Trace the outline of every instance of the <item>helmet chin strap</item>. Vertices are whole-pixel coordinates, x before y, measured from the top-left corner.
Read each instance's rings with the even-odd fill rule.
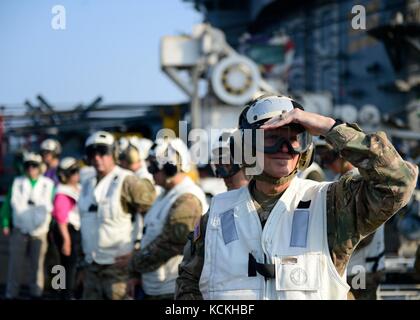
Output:
[[[260,181],[266,182],[276,186],[279,186],[289,182],[290,181],[296,176],[297,172],[297,168],[295,168],[289,175],[279,178],[274,177],[270,175],[264,171],[259,175],[252,176],[253,179]]]

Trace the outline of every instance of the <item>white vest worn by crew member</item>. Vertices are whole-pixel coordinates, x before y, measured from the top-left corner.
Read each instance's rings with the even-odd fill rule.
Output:
[[[385,262],[384,255],[385,251],[384,228],[384,224],[375,231],[373,238],[369,244],[362,248],[358,249],[357,246],[351,257],[349,263],[347,267],[347,271],[349,275],[353,275],[360,274],[361,270],[370,273],[386,269],[385,268]]]
[[[133,230],[131,214],[124,212],[121,203],[121,192],[123,183],[126,177],[132,173],[117,166],[98,182],[96,176],[89,178],[83,185],[79,201],[79,208],[81,219],[81,230],[83,250],[85,254],[85,258],[88,263],[97,262],[95,263],[107,265],[115,263],[116,257],[130,253],[133,249],[132,228]]]
[[[33,188],[28,177],[24,176],[16,178],[13,183],[12,188],[11,205],[13,213],[13,223],[22,233],[29,234],[32,236],[39,236],[44,235],[48,232],[51,219],[51,214],[53,207],[52,201],[54,182],[49,178],[42,176],[39,177],[34,187]]]
[[[144,219],[145,227],[145,233],[142,240],[142,248],[146,248],[157,236],[159,236],[166,221],[171,208],[175,201],[183,194],[191,194],[195,196],[200,200],[202,207],[202,215],[206,212],[208,208],[204,192],[188,177],[185,177],[183,181],[165,194],[161,194],[146,215]],[[148,295],[156,295],[173,294],[175,291],[175,282],[178,275],[178,266],[182,260],[183,255],[178,255],[171,258],[163,265],[154,271],[142,274],[142,283],[144,291]]]
[[[76,189],[68,185],[60,184],[59,184],[56,191],[56,195],[60,194],[65,195],[69,197],[75,201],[75,205],[69,213],[68,218],[68,223],[72,225],[73,226],[75,230],[80,230],[80,216],[78,206],[78,202],[80,194],[80,191],[76,190]],[[79,190],[80,190],[80,186],[79,185]]]
[[[346,274],[340,276],[336,269],[330,256],[327,238],[326,195],[329,183],[321,183],[310,180],[305,180],[295,177],[289,186],[273,208],[263,228],[247,186],[214,197],[209,214],[205,240],[205,260],[199,284],[204,299],[267,299],[271,300],[304,299],[346,299],[349,287],[346,281]]]

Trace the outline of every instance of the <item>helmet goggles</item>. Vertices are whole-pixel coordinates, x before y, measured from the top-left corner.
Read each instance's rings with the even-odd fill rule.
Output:
[[[292,126],[287,126],[269,130],[264,130],[263,135],[256,135],[255,140],[255,147],[257,151],[263,152],[267,154],[273,154],[277,153],[281,151],[284,145],[288,148],[288,153],[293,154],[299,154],[303,153],[308,150],[309,147],[312,142],[312,136],[305,130],[301,126],[297,125],[290,125]]]

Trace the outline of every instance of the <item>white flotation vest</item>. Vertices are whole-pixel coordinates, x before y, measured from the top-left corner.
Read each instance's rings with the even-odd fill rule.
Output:
[[[347,267],[347,271],[349,275],[354,275],[359,274],[362,270],[370,273],[382,270],[385,268],[385,260],[384,256],[385,250],[384,225],[381,225],[375,232],[373,238],[369,244],[364,247],[359,249],[358,250],[357,246],[351,257],[349,263]]]
[[[77,191],[74,187],[68,186],[70,185],[59,184],[56,191],[56,195],[62,194],[74,200],[75,201],[75,205],[69,213],[68,218],[68,223],[72,225],[73,226],[75,230],[80,230],[80,215],[78,207],[78,202],[80,194],[80,187],[79,185]]]
[[[204,192],[188,177],[185,177],[183,181],[165,194],[161,194],[146,215],[144,219],[145,227],[145,233],[142,239],[142,248],[146,248],[161,232],[168,218],[168,215],[173,204],[182,194],[191,194],[195,196],[200,200],[202,207],[202,215],[206,212],[208,208]],[[175,290],[175,281],[178,275],[178,266],[182,260],[183,255],[178,255],[171,258],[164,264],[154,271],[142,274],[142,282],[144,291],[148,295],[155,295],[174,294]]]
[[[126,177],[133,174],[129,171],[116,166],[115,168],[98,182],[96,176],[90,178],[83,184],[78,204],[81,220],[81,230],[83,250],[85,254],[85,258],[88,263],[97,262],[95,263],[107,265],[115,263],[116,257],[130,253],[133,249],[132,228],[132,215],[124,211],[121,205],[121,192],[123,183]]]
[[[40,236],[45,234],[48,232],[51,219],[51,214],[53,207],[52,198],[53,194],[54,182],[49,178],[42,176],[39,177],[34,187],[33,188],[28,177],[22,176],[15,179],[12,186],[11,204],[13,215],[13,223],[21,232],[35,236]]]
[[[330,256],[327,238],[326,207],[326,195],[329,183],[320,183],[310,180],[304,180],[296,177],[273,208],[263,230],[260,220],[247,186],[214,197],[210,209],[205,239],[205,255],[204,264],[199,284],[204,299],[266,299],[270,300],[307,299],[346,299],[349,288],[346,282],[346,275],[340,276],[336,269]],[[261,268],[272,271],[264,278]]]

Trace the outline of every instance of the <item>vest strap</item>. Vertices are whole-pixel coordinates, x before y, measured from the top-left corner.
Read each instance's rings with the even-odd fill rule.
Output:
[[[275,278],[275,265],[273,264],[266,264],[258,263],[255,258],[251,253],[249,253],[248,270],[248,275],[249,277],[253,277],[257,276],[257,272],[261,275],[265,277],[267,279]]]

